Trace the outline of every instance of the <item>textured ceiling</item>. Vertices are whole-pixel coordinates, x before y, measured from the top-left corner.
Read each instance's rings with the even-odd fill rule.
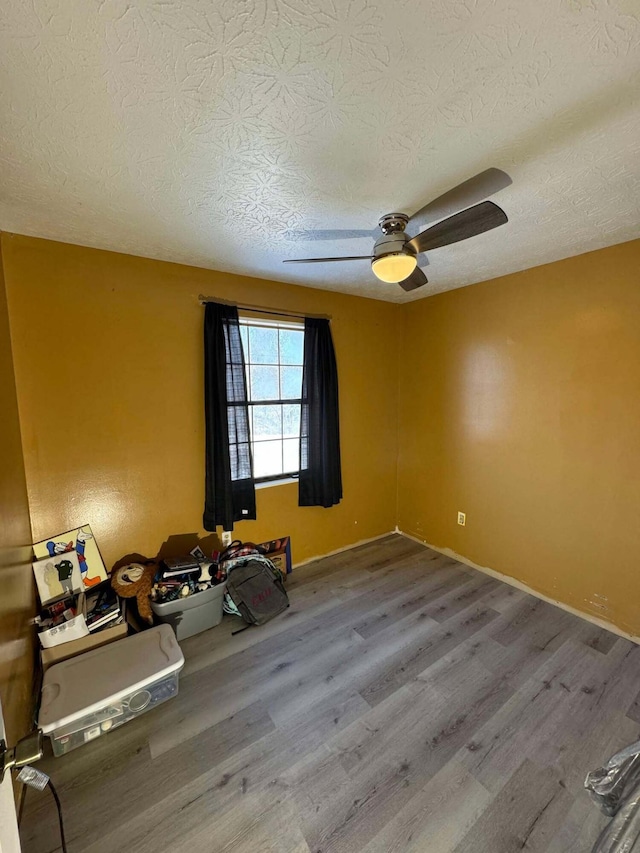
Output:
[[[4,0],[0,23],[0,229],[130,253],[396,301],[406,301],[640,236],[640,4],[635,0],[375,0]],[[514,183],[494,198],[510,216],[507,226],[429,254],[428,285],[411,296],[374,278],[367,262],[283,267],[283,258],[368,253],[374,240],[307,241],[286,233],[299,229],[374,228],[381,214],[399,209],[410,213],[455,184],[492,165],[508,171]]]

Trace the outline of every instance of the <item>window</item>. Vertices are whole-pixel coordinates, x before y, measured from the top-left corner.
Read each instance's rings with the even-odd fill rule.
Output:
[[[205,501],[203,524],[206,530],[232,530],[236,521],[256,518],[255,480],[276,480],[292,475],[299,475],[298,506],[331,507],[342,500],[338,379],[337,366],[329,318],[306,316],[303,323],[265,321],[239,315],[238,306],[206,300],[204,329],[205,431]],[[306,395],[302,398],[302,373]],[[298,470],[300,456],[304,466]]]
[[[297,476],[299,471],[300,427],[304,341],[304,324],[285,321],[266,321],[240,316],[239,321],[246,368],[247,380],[250,437],[253,461],[253,476],[258,481],[276,480],[288,476]]]

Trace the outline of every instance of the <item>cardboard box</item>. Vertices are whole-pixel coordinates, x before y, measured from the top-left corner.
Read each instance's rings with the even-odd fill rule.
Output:
[[[125,619],[123,623],[114,626],[108,627],[84,637],[47,649],[41,649],[40,658],[43,672],[53,665],[88,651],[126,637],[128,633],[128,623],[126,619],[126,609],[125,602],[121,600],[121,608]],[[84,610],[85,604],[83,600],[82,605]]]
[[[260,550],[274,565],[283,575],[286,580],[286,575],[292,572],[292,562],[290,537],[284,537],[282,538],[263,543],[258,546]]]

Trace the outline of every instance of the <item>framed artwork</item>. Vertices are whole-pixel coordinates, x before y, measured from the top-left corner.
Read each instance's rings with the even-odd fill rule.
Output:
[[[272,540],[261,544],[257,546],[260,551],[285,575],[291,573],[292,569],[292,562],[290,537],[283,537],[283,538]]]
[[[81,589],[89,589],[107,579],[108,575],[90,526],[88,524],[36,543],[33,547],[35,556],[37,560],[48,557],[57,557],[63,554],[76,553],[82,581]]]
[[[83,591],[83,582],[81,574],[80,564],[77,553],[72,550],[34,562],[32,566],[40,598],[43,606],[57,599]]]

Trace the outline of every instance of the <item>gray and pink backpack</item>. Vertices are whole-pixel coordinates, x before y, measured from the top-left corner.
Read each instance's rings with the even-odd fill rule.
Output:
[[[227,575],[225,611],[242,617],[248,625],[260,625],[264,624],[289,607],[289,600],[284,587],[284,580],[281,572],[251,543],[233,542],[220,557],[219,565]]]

